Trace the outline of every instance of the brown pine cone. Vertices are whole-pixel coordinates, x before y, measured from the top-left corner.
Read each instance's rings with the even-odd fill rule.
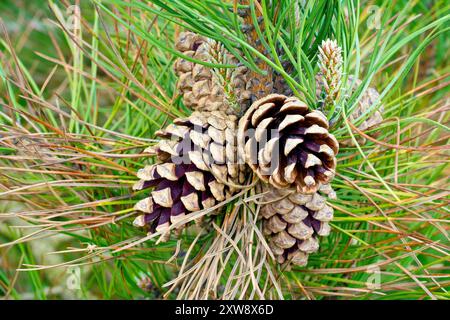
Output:
[[[333,209],[327,205],[324,197],[317,192],[311,195],[299,194],[295,190],[266,188],[267,193],[262,198],[263,204],[260,211],[263,221],[263,233],[267,237],[269,246],[275,256],[278,263],[291,263],[298,266],[306,266],[308,259],[308,255],[315,252],[319,249],[318,236],[327,236],[330,232],[330,227],[328,223],[333,217]],[[329,185],[322,185],[320,189],[320,193],[326,194],[331,198],[335,198],[335,193]]]
[[[250,104],[251,93],[246,89],[246,85],[249,74],[248,69],[244,66],[239,66],[239,61],[232,55],[221,45],[213,40],[204,37],[191,32],[182,32],[176,44],[176,49],[182,53],[197,60],[218,64],[223,64],[236,65],[236,68],[227,68],[221,69],[211,68],[179,58],[174,65],[175,72],[180,77],[177,86],[183,96],[183,102],[186,107],[199,111],[220,111],[230,114],[236,114],[242,109],[247,109]]]
[[[135,205],[135,209],[145,213],[135,220],[134,225],[141,227],[147,226],[150,232],[160,231],[164,232],[171,224],[175,223],[190,213],[209,208],[228,198],[238,190],[234,186],[241,185],[245,179],[245,165],[237,165],[236,142],[236,126],[237,118],[218,111],[211,112],[195,112],[189,117],[185,119],[177,119],[165,129],[156,133],[161,139],[157,145],[147,148],[144,152],[157,156],[157,163],[138,170],[137,177],[142,179],[134,185],[134,190],[139,190],[151,187],[155,187],[150,196],[140,201]]]
[[[240,120],[238,134],[239,149],[245,161],[264,182],[268,182],[277,188],[296,188],[298,192],[310,194],[316,192],[321,184],[328,184],[334,176],[339,145],[334,136],[328,132],[328,121],[322,113],[316,110],[311,111],[306,104],[295,97],[288,97],[277,94],[271,94],[255,102]]]

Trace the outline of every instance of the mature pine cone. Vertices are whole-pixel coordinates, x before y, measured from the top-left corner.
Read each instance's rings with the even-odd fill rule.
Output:
[[[334,198],[335,194],[330,185],[321,185],[320,191],[310,195],[301,194],[296,192],[296,190],[266,188],[269,192],[262,197],[263,204],[260,211],[263,221],[263,232],[268,239],[268,243],[278,263],[290,263],[300,266],[306,266],[308,259],[308,255],[317,251],[319,248],[318,236],[327,236],[330,232],[330,227],[328,223],[333,217],[333,209],[327,205],[324,197],[319,194],[319,192]]]
[[[204,37],[188,31],[181,33],[176,45],[177,50],[186,55],[200,61],[218,64],[223,64],[236,65],[236,68],[215,69],[179,58],[174,65],[175,72],[179,76],[178,87],[183,96],[183,101],[186,107],[199,111],[221,111],[230,114],[236,114],[242,109],[246,109],[250,104],[251,93],[246,89],[246,85],[249,74],[248,69],[244,66],[240,66],[238,60],[221,45],[213,40]]]
[[[245,177],[245,165],[237,165],[236,144],[236,126],[237,118],[218,111],[211,112],[195,112],[189,117],[185,119],[177,119],[165,129],[156,133],[162,139],[157,145],[148,148],[144,151],[157,156],[157,163],[146,167],[138,171],[137,175],[141,180],[135,184],[134,190],[139,190],[150,187],[155,187],[150,196],[140,201],[135,205],[135,209],[146,213],[135,220],[135,226],[148,226],[150,232],[163,231],[190,213],[209,208],[228,198],[237,191],[234,186],[243,184]]]
[[[245,161],[264,182],[268,182],[277,188],[296,188],[298,192],[310,194],[316,192],[321,184],[327,184],[334,177],[336,164],[336,155],[340,146],[334,136],[328,132],[328,122],[325,116],[319,111],[315,110],[311,111],[306,104],[295,97],[288,97],[277,94],[271,94],[255,102],[240,120],[238,134],[239,149]]]

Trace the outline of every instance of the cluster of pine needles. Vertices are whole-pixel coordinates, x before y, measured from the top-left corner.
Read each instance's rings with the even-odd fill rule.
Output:
[[[7,299],[141,299],[210,298],[221,299],[450,299],[449,184],[449,98],[450,70],[448,65],[450,5],[447,1],[389,1],[317,0],[304,2],[291,0],[250,2],[253,15],[257,9],[266,23],[260,40],[267,52],[266,56],[247,43],[236,12],[243,7],[237,1],[205,0],[142,0],[39,1],[35,2],[6,0],[0,2],[0,297]],[[154,133],[176,118],[192,112],[184,107],[177,91],[173,63],[180,54],[173,48],[176,37],[187,29],[216,40],[248,67],[256,71],[258,58],[282,75],[295,94],[316,106],[314,75],[319,71],[317,56],[321,40],[335,39],[342,48],[344,80],[353,75],[363,81],[354,93],[344,88],[334,109],[334,134],[339,140],[352,139],[354,145],[340,148],[336,177],[332,185],[339,197],[329,202],[335,212],[331,234],[321,241],[319,252],[311,256],[307,268],[277,266],[258,227],[258,195],[247,188],[222,204],[225,212],[216,216],[202,211],[189,220],[203,216],[208,223],[194,224],[167,242],[161,242],[158,234],[149,235],[131,225],[136,213],[132,206],[145,194],[132,192],[136,171],[150,162],[141,152],[156,141]],[[369,85],[380,91],[380,101],[353,123],[346,120]],[[383,123],[363,133],[356,127],[383,105]],[[282,61],[289,61],[293,68],[287,72]],[[211,67],[226,70],[229,66],[218,63]]]

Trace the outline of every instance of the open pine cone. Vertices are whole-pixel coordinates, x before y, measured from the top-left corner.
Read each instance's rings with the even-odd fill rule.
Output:
[[[333,217],[333,209],[327,205],[324,197],[317,192],[311,195],[300,194],[291,189],[275,189],[266,187],[267,194],[262,197],[263,204],[260,211],[263,221],[263,233],[268,239],[268,244],[275,256],[278,263],[291,263],[298,266],[306,266],[308,259],[308,255],[315,252],[319,249],[318,236],[328,236],[330,231],[330,227],[328,223]],[[322,185],[319,192],[334,198],[335,194],[330,185]]]
[[[188,31],[181,33],[176,45],[177,50],[188,56],[200,61],[218,64],[223,64],[236,65],[236,68],[218,69],[212,68],[180,58],[175,62],[174,67],[176,73],[179,77],[178,88],[183,96],[183,101],[186,107],[199,111],[220,111],[230,114],[234,114],[238,113],[240,109],[246,109],[250,104],[251,92],[245,88],[250,73],[245,66],[239,66],[239,61],[232,55],[220,44],[212,40]]]
[[[239,148],[246,162],[261,179],[279,189],[288,188],[295,188],[300,193],[311,194],[316,192],[321,184],[328,184],[334,176],[339,145],[334,136],[328,132],[328,121],[322,113],[316,110],[311,111],[305,103],[294,97],[289,98],[283,95],[271,94],[255,102],[240,120],[239,124],[238,137]]]
[[[138,171],[137,175],[141,180],[135,184],[134,189],[139,190],[151,187],[155,187],[150,196],[140,201],[135,205],[135,209],[145,213],[135,220],[134,225],[142,227],[147,225],[150,232],[160,231],[164,232],[171,224],[175,223],[190,213],[209,208],[226,199],[236,192],[235,186],[243,184],[245,177],[244,170],[246,166],[237,164],[236,145],[236,126],[237,118],[218,111],[212,112],[195,112],[186,119],[177,119],[165,129],[156,133],[162,140],[155,146],[148,148],[144,151],[157,156],[157,163],[146,167]]]

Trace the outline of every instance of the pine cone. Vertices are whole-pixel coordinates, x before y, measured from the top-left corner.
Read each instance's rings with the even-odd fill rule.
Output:
[[[278,263],[290,263],[300,266],[306,266],[308,259],[308,255],[317,251],[319,248],[318,236],[327,236],[330,232],[330,227],[328,223],[333,217],[333,209],[327,205],[324,197],[317,192],[311,195],[307,195],[298,193],[294,190],[285,189],[279,190],[267,188],[269,192],[263,196],[262,200],[265,204],[262,205],[260,213],[263,220],[263,232],[268,239],[268,243],[270,248],[274,254]],[[335,193],[329,185],[322,185],[319,190],[331,198],[335,198]]]
[[[174,65],[175,72],[180,77],[177,86],[183,96],[183,101],[186,107],[199,111],[220,111],[230,114],[236,114],[242,109],[247,109],[250,103],[251,93],[246,89],[246,85],[249,74],[248,69],[244,66],[240,66],[239,61],[220,44],[214,41],[191,32],[182,32],[175,46],[180,52],[197,60],[218,64],[223,64],[236,65],[236,68],[217,69],[194,63],[181,58],[176,61]]]
[[[211,112],[195,112],[189,117],[185,119],[177,119],[165,129],[156,133],[162,140],[155,146],[147,148],[144,152],[157,156],[157,163],[139,170],[137,175],[141,180],[134,185],[134,190],[139,190],[151,187],[155,187],[150,196],[140,201],[135,205],[135,209],[146,213],[137,218],[133,224],[140,227],[148,226],[150,232],[160,231],[164,232],[171,224],[175,223],[190,213],[209,208],[228,198],[238,190],[233,186],[240,185],[245,181],[244,165],[237,165],[236,142],[236,126],[237,118],[218,111]]]
[[[240,120],[239,124],[238,137],[239,148],[244,160],[264,182],[268,182],[277,188],[296,188],[298,192],[310,194],[316,192],[321,184],[328,184],[334,176],[339,145],[334,136],[328,132],[328,122],[325,116],[317,110],[311,111],[305,103],[294,97],[289,98],[283,95],[271,94],[255,102]]]

